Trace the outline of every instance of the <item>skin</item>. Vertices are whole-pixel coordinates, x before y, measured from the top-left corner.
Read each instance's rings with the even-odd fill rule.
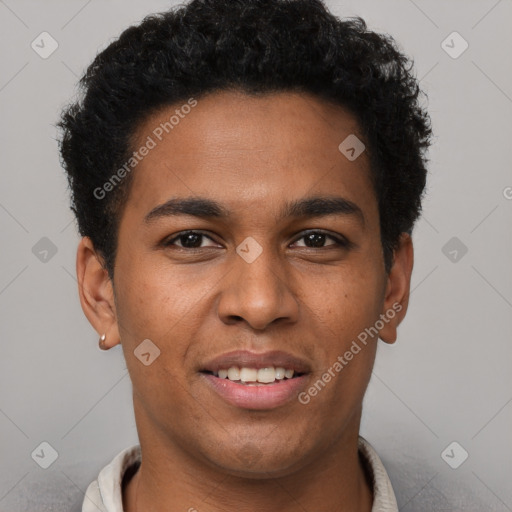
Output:
[[[305,406],[295,399],[270,411],[235,408],[206,386],[198,368],[210,359],[230,350],[243,349],[261,352],[280,348],[304,359],[312,366],[306,389],[349,349],[353,340],[396,303],[403,308],[380,329],[379,336],[385,343],[395,343],[398,326],[406,314],[413,263],[412,239],[403,233],[389,276],[385,271],[380,236],[377,200],[371,184],[366,152],[351,163],[337,148],[349,134],[360,134],[356,120],[347,110],[306,94],[282,93],[253,98],[240,92],[223,91],[199,99],[196,107],[137,165],[121,220],[113,284],[89,238],[83,237],[77,251],[77,271],[81,304],[85,314],[98,333],[106,333],[106,349],[121,343],[132,383],[135,418],[143,456],[142,466],[122,491],[125,511],[201,511],[288,512],[302,510],[371,511],[373,491],[358,456],[357,447],[363,399],[373,367],[378,338],[369,338],[368,344]],[[364,225],[352,214],[278,219],[285,201],[314,196],[341,196],[357,204],[364,214]],[[231,212],[229,219],[203,219],[191,216],[170,216],[145,223],[144,218],[153,208],[173,197],[201,196],[218,201]],[[137,147],[180,106],[170,106],[147,119],[137,130]],[[145,338],[158,345],[161,355],[146,367],[132,353]],[[264,250],[250,265],[236,253],[236,247],[250,235]],[[329,236],[309,245],[303,230],[320,229],[352,241],[353,248],[338,247]],[[188,229],[200,230],[212,238],[196,238],[194,249],[184,248],[182,238],[166,247],[161,243]]]

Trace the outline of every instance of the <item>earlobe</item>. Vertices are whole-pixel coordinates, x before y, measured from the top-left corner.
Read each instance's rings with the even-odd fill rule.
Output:
[[[89,237],[82,237],[77,249],[76,269],[80,302],[85,315],[98,334],[106,334],[105,343],[106,350],[119,343],[119,334],[112,283],[106,270],[103,265],[103,261],[94,248],[92,241]]]
[[[394,262],[388,277],[385,295],[384,308],[381,317],[385,324],[379,333],[379,337],[385,342],[391,344],[395,342],[397,338],[397,330],[398,326],[402,321],[406,314],[409,301],[411,276],[414,262],[414,254],[412,240],[410,235],[406,233],[402,233],[400,237],[399,244],[394,254]]]

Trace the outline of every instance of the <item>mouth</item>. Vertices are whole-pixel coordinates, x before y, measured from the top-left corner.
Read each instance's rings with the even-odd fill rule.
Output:
[[[299,372],[292,369],[287,369],[283,367],[278,367],[250,368],[233,366],[226,369],[220,369],[217,371],[204,370],[199,373],[201,373],[215,377],[221,380],[226,380],[240,385],[251,386],[262,386],[277,385],[286,381],[299,378],[306,374],[306,372]]]
[[[291,353],[276,350],[259,353],[246,350],[236,350],[221,355],[201,365],[198,370],[204,384],[214,393],[214,397],[220,398],[226,403],[237,408],[250,409],[268,410],[297,402],[298,395],[307,385],[312,368],[308,361]]]

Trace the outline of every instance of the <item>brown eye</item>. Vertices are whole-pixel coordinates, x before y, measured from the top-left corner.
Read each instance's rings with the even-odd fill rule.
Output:
[[[300,247],[315,248],[321,248],[331,246],[346,247],[346,248],[350,246],[350,243],[344,237],[340,237],[332,235],[322,231],[317,231],[308,232],[302,235],[298,240],[304,239],[304,245]],[[334,243],[324,244],[329,240],[335,241]]]
[[[169,239],[164,242],[164,246],[176,246],[180,248],[187,249],[197,249],[209,246],[203,246],[202,242],[207,239],[213,242],[213,240],[205,234],[201,232],[197,231],[187,231],[179,234]]]

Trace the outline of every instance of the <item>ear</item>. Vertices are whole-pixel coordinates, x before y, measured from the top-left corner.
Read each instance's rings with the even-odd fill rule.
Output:
[[[397,338],[397,328],[405,316],[408,308],[410,289],[410,283],[414,260],[414,254],[412,240],[410,235],[406,233],[402,233],[399,241],[399,245],[395,251],[393,265],[388,276],[385,295],[384,308],[381,317],[384,321],[384,326],[379,333],[379,337],[385,342],[391,344],[395,342]]]
[[[82,237],[77,250],[76,269],[78,283],[80,302],[85,315],[91,324],[99,334],[106,334],[104,346],[107,350],[120,342],[112,283],[103,264],[103,260],[95,250],[92,241],[89,237]]]

